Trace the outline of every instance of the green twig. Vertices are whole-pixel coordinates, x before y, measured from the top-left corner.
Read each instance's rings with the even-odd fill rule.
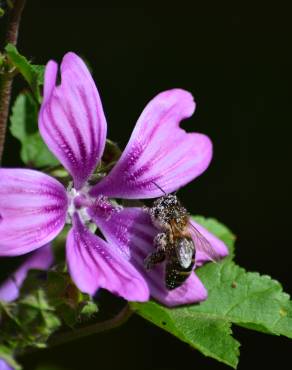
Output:
[[[0,77],[0,164],[1,164],[4,148],[7,124],[11,94],[12,85],[13,79],[14,74],[7,73],[3,73]],[[12,8],[9,13],[9,18],[6,38],[5,40],[5,44],[10,43],[14,45],[17,43],[19,27],[22,13],[26,0],[15,0]]]
[[[125,323],[130,317],[133,313],[128,304],[116,315],[112,318],[105,321],[93,324],[74,330],[67,331],[67,332],[54,335],[51,338],[48,342],[48,347],[51,347],[66,343],[84,337],[94,334],[110,330],[118,327]]]

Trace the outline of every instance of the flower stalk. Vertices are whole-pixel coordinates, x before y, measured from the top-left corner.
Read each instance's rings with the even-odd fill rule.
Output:
[[[0,164],[1,164],[4,148],[9,110],[10,101],[11,95],[12,85],[14,74],[9,72],[5,72],[0,74]],[[19,27],[21,19],[22,12],[24,8],[26,0],[15,0],[12,8],[10,11],[8,24],[7,33],[5,41],[5,45],[9,43],[16,45],[17,43]]]
[[[85,337],[95,334],[103,332],[117,328],[126,323],[128,319],[132,316],[133,312],[128,303],[112,318],[101,322],[94,323],[90,325],[66,332],[54,335],[49,339],[48,344],[49,347],[53,347],[79,339]]]

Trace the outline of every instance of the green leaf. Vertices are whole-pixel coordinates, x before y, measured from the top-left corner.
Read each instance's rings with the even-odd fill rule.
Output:
[[[5,61],[5,57],[0,51],[0,73],[2,72],[2,68],[4,65]]]
[[[98,312],[98,308],[96,303],[92,301],[87,301],[84,306],[81,308],[80,313],[81,317],[85,319],[89,319],[95,314]]]
[[[5,346],[1,345],[0,346],[0,359],[4,359],[7,363],[8,364],[15,370],[20,370],[23,368],[14,360],[13,355],[13,354],[9,348]]]
[[[22,75],[28,83],[36,99],[40,104],[41,100],[41,97],[39,88],[43,83],[44,70],[44,66],[36,65],[31,64],[24,56],[19,53],[15,46],[11,44],[7,44],[5,48],[8,58],[10,62]]]
[[[68,327],[73,327],[83,321],[87,321],[92,318],[93,315],[98,312],[98,308],[89,295],[81,293],[76,287],[68,273],[63,271],[49,271],[48,276],[47,290],[50,303],[54,306],[59,316]]]
[[[45,290],[42,288],[38,288],[26,295],[26,289],[21,289],[21,297],[15,302],[6,307],[1,304],[2,313],[1,322],[0,345],[8,345],[12,354],[15,349],[19,353],[27,347],[32,347],[44,348],[50,335],[60,327],[61,323],[55,311],[55,309],[49,302]],[[34,284],[29,282],[27,285],[33,287]],[[34,276],[32,275],[27,279],[30,279]]]
[[[118,144],[108,139],[106,139],[106,143],[102,159],[101,168],[100,166],[99,171],[103,172],[107,172],[111,169],[121,156],[122,152],[119,147]]]
[[[11,134],[21,142],[21,151],[20,155],[22,160],[27,166],[40,168],[43,167],[50,167],[58,165],[58,161],[48,149],[46,145],[43,141],[38,131],[38,105],[29,93],[22,93],[17,98],[13,106],[10,121],[11,122],[10,129]]]
[[[205,355],[209,356],[235,368],[238,362],[239,344],[231,335],[231,325],[235,324],[250,329],[276,335],[284,335],[292,339],[292,304],[288,295],[283,292],[280,283],[267,276],[262,276],[257,273],[246,272],[243,268],[237,266],[229,257],[218,263],[210,263],[196,271],[198,275],[208,290],[208,299],[200,304],[187,306],[171,309],[162,306],[154,302],[149,302],[144,304],[132,303],[132,307],[143,317],[171,333],[200,351]],[[194,219],[225,242],[233,255],[234,236],[227,228],[213,219],[205,219],[199,216]]]
[[[139,315],[179,338],[204,354],[226,364],[236,368],[238,361],[239,349],[239,344],[231,335],[231,324],[226,319],[214,317],[203,314],[195,314],[187,308],[168,309],[154,302],[150,302],[143,304],[135,303],[131,303],[131,307],[135,309]]]
[[[43,85],[44,81],[45,67],[45,65],[31,65],[33,68],[36,74],[37,81],[37,85],[39,86]]]
[[[46,292],[40,288],[31,294],[24,296],[18,303],[18,318],[21,323],[22,329],[27,341],[32,345],[39,347],[44,347],[48,337],[60,327],[61,323],[55,312],[55,308],[49,303]]]
[[[282,287],[279,282],[272,279],[268,276],[262,276],[257,273],[247,272],[231,261],[206,266],[198,271],[198,275],[203,281],[209,292],[209,297],[207,301],[200,305],[192,308],[192,312],[200,312],[209,313],[218,317],[225,317],[231,322],[236,324],[242,326],[276,335],[284,335],[292,339],[292,303],[289,299],[289,295],[283,292]]]

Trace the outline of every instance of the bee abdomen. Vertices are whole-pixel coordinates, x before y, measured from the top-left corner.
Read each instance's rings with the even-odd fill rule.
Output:
[[[168,290],[172,290],[182,285],[187,279],[190,275],[193,269],[195,261],[193,257],[191,264],[186,268],[181,267],[181,265],[175,260],[169,260],[166,265],[165,281],[166,287]]]

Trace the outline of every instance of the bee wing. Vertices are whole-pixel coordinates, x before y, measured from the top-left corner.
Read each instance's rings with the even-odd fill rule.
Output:
[[[211,260],[215,262],[219,260],[220,256],[215,250],[210,243],[198,230],[193,224],[189,223],[188,226],[189,231],[192,239],[194,243],[195,249],[202,252],[208,256]]]
[[[184,238],[179,240],[178,240],[175,246],[175,247],[177,258],[181,267],[186,268],[187,268],[192,264],[194,257],[195,252],[195,248],[192,239]]]

